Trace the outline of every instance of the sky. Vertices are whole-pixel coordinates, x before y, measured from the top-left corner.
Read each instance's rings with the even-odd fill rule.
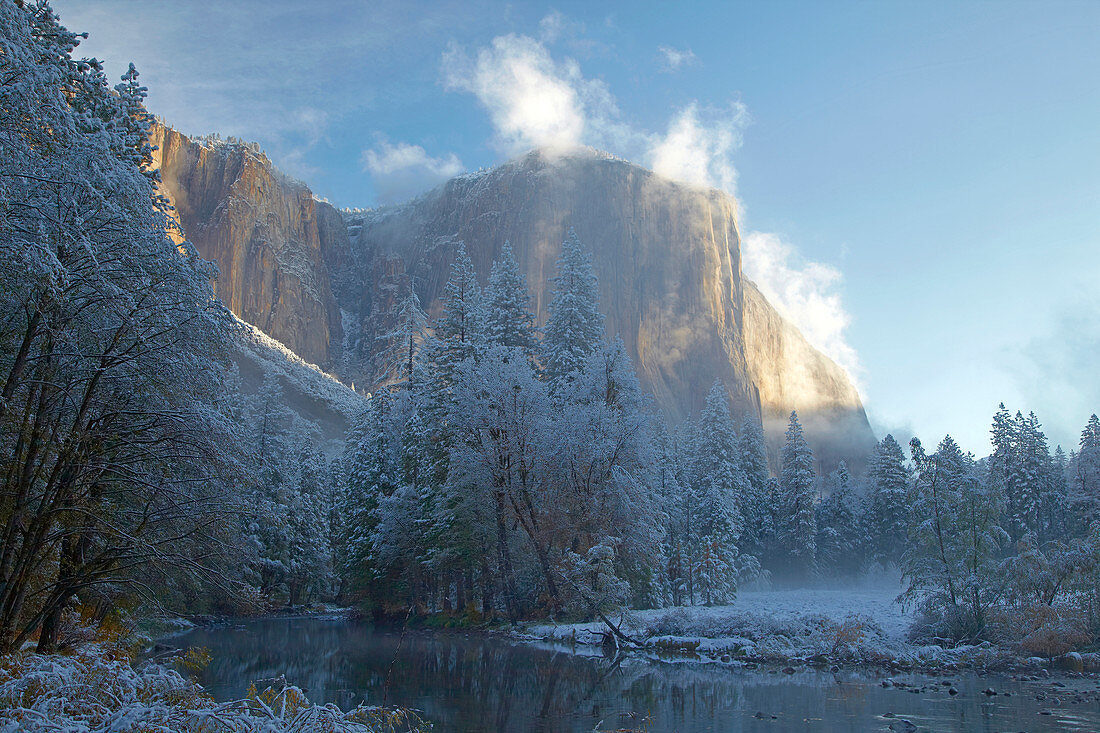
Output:
[[[148,109],[188,134],[217,133],[259,142],[275,163],[339,207],[368,207],[403,200],[461,172],[494,165],[536,146],[589,144],[688,183],[721,187],[738,197],[745,271],[810,340],[852,374],[877,434],[934,443],[948,433],[977,456],[989,453],[989,428],[996,405],[1037,413],[1052,443],[1074,448],[1087,418],[1100,404],[1100,2],[692,2],[670,5],[629,2],[372,2],[55,0],[53,5],[69,29],[90,33],[77,53],[100,58],[114,77],[133,61],[149,89]]]

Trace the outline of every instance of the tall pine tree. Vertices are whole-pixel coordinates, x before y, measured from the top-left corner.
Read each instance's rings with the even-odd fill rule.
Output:
[[[867,476],[869,487],[868,509],[863,522],[867,536],[871,558],[885,568],[892,563],[900,563],[905,547],[908,523],[908,511],[907,498],[909,475],[903,450],[891,434],[887,434],[876,447],[872,456]]]
[[[529,305],[530,298],[525,277],[520,271],[510,243],[505,242],[499,257],[493,264],[488,284],[483,297],[483,320],[487,342],[505,347],[522,349],[527,354],[533,354],[536,346],[534,318]]]
[[[563,245],[556,267],[556,275],[550,280],[554,287],[542,344],[544,366],[553,386],[575,377],[584,366],[589,356],[599,345],[603,337],[603,315],[599,312],[597,279],[592,269],[591,257],[584,250],[572,227]]]
[[[781,456],[780,488],[782,505],[782,515],[779,530],[779,543],[785,551],[788,566],[786,570],[795,577],[805,577],[813,570],[816,556],[815,529],[815,476],[812,452],[806,441],[796,412],[792,411]]]

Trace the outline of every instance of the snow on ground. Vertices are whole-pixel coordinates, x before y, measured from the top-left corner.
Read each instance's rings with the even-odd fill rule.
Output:
[[[839,620],[851,615],[865,615],[875,622],[889,638],[902,642],[914,619],[913,609],[905,609],[894,601],[900,590],[893,588],[873,589],[848,589],[840,590],[806,589],[766,591],[752,591],[739,593],[735,603],[725,608],[736,609],[763,616],[768,615],[778,619],[788,619],[802,615],[820,615]]]
[[[914,612],[894,602],[897,592],[893,587],[877,588],[772,590],[741,592],[732,605],[711,607],[693,606],[628,612],[611,618],[627,636],[644,645],[646,652],[660,655],[735,664],[739,662],[798,662],[936,666],[955,665],[988,666],[1004,664],[1003,654],[986,644],[947,650],[937,646],[916,646],[905,640]],[[601,622],[569,624],[538,624],[529,626],[517,636],[524,640],[571,644],[574,648],[602,644],[608,637],[608,628]]]

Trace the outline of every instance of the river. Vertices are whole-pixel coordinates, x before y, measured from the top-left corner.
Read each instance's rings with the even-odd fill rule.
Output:
[[[853,731],[906,729],[899,719],[908,719],[921,730],[1007,731],[1100,730],[1099,684],[1093,679],[1068,679],[1021,682],[1006,677],[959,674],[949,677],[892,674],[892,679],[908,687],[881,686],[888,675],[880,670],[847,668],[836,673],[805,668],[788,675],[777,668],[747,669],[710,664],[657,662],[636,658],[616,659],[589,648],[582,656],[565,649],[511,642],[503,638],[472,634],[395,631],[346,620],[278,617],[218,628],[198,628],[170,639],[173,645],[207,647],[214,659],[198,678],[219,701],[243,697],[250,682],[283,675],[317,702],[334,702],[347,709],[361,702],[409,706],[421,711],[441,731],[590,731],[594,730],[701,731]],[[959,694],[949,695],[944,680],[953,682]]]

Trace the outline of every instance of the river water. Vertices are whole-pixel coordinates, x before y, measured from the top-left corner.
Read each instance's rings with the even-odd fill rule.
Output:
[[[881,686],[887,674],[877,670],[844,669],[837,673],[805,669],[787,675],[778,668],[747,669],[708,664],[655,662],[637,658],[617,659],[589,648],[586,655],[474,634],[399,632],[341,619],[262,619],[230,627],[193,630],[170,640],[173,645],[207,647],[214,659],[198,678],[219,701],[242,697],[251,681],[283,676],[317,702],[334,702],[347,709],[361,702],[409,706],[421,711],[441,731],[569,731],[616,730],[679,731],[853,731],[906,729],[899,719],[908,719],[921,730],[956,731],[1100,731],[1099,684],[1091,679],[1048,680],[1021,683],[1005,677],[958,674],[953,676],[893,675],[892,679],[911,687]],[[944,680],[952,681],[960,694],[949,696]],[[999,694],[988,696],[982,692],[990,687]]]

